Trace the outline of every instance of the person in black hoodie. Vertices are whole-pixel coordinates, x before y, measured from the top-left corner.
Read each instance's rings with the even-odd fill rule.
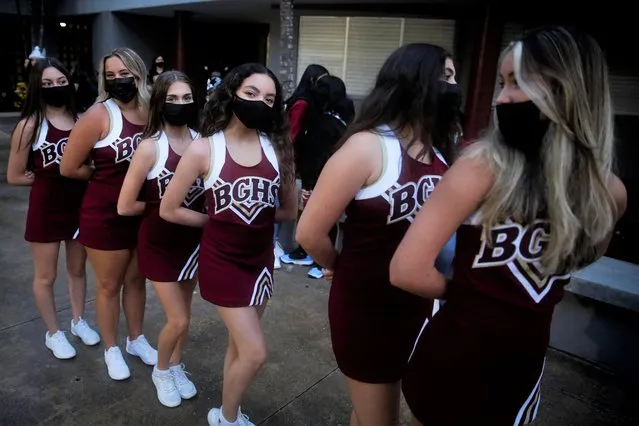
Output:
[[[314,88],[314,102],[310,103],[306,130],[300,141],[299,148],[299,172],[302,183],[302,206],[303,208],[310,197],[321,172],[326,163],[335,150],[337,144],[342,137],[348,125],[354,117],[355,111],[353,101],[347,97],[345,84],[340,78],[328,75],[318,80]],[[323,274],[320,268],[315,264],[308,274],[311,278],[322,278]],[[333,239],[336,239],[337,228],[332,231]]]

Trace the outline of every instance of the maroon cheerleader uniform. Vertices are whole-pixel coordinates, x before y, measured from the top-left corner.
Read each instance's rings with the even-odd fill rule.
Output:
[[[447,301],[426,327],[417,345],[403,381],[403,391],[409,406],[416,418],[429,425],[486,424],[498,426],[528,424],[536,417],[540,398],[540,384],[549,337],[553,308],[563,297],[563,289],[570,279],[570,274],[551,275],[544,273],[539,261],[549,240],[549,223],[540,219],[531,224],[520,224],[507,221],[490,229],[493,246],[488,245],[481,226],[474,226],[472,218],[458,230],[452,280],[447,293]]]
[[[203,229],[167,222],[159,216],[159,208],[161,200],[176,169],[181,156],[172,149],[166,134],[162,132],[156,142],[156,161],[154,166],[148,174],[144,189],[146,208],[144,216],[138,235],[138,265],[140,273],[149,280],[156,282],[178,282],[195,278],[198,267],[198,257],[200,240]],[[203,182],[199,178],[190,189],[182,206],[203,213],[205,201]],[[193,139],[199,137],[196,132],[190,131]]]
[[[346,208],[346,218],[343,228],[343,249],[336,261],[329,300],[329,316],[333,349],[339,368],[348,377],[364,383],[393,383],[401,379],[418,335],[425,321],[433,311],[433,301],[418,297],[390,285],[389,270],[391,259],[414,217],[448,168],[441,154],[433,149],[432,164],[424,164],[412,158],[404,151],[397,138],[387,125],[378,129],[384,156],[385,167],[377,182],[360,190]]]
[[[56,242],[74,239],[77,235],[80,208],[86,187],[86,182],[66,178],[60,174],[59,165],[71,130],[59,130],[46,120],[42,120],[36,140],[32,147],[31,158],[32,170],[35,176],[31,188],[25,234],[25,240],[29,242],[40,243]]]
[[[280,178],[278,162],[274,149],[265,134],[259,134],[262,151],[262,160],[256,165],[249,168],[236,163],[227,151],[224,133],[219,132],[209,138],[211,151],[210,170],[203,183],[207,191],[209,221],[205,226],[201,242],[199,282],[201,295],[206,300],[218,306],[230,307],[260,306],[273,295],[273,268],[274,262],[273,239],[275,212],[275,201],[279,194]]]
[[[91,158],[94,163],[95,170],[88,184],[81,208],[80,217],[79,241],[88,248],[99,250],[113,250],[132,249],[136,247],[139,226],[142,218],[135,216],[130,217],[118,215],[117,204],[121,188],[134,152],[140,141],[144,126],[133,124],[126,119],[117,105],[111,98],[102,103],[110,114],[110,130],[108,135],[103,139],[97,142],[91,152]]]

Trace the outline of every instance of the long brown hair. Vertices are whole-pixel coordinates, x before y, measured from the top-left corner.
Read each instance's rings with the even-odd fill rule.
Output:
[[[225,129],[233,118],[232,103],[233,99],[236,95],[236,91],[240,88],[244,80],[254,74],[262,74],[267,75],[273,80],[276,90],[276,94],[272,110],[280,112],[273,114],[274,124],[272,131],[267,134],[278,157],[281,172],[282,182],[290,183],[295,181],[294,158],[292,144],[290,138],[288,120],[283,105],[282,87],[275,74],[263,65],[258,63],[247,63],[231,70],[224,79],[205,106],[201,130],[202,136],[207,137]]]
[[[153,137],[162,130],[165,124],[164,115],[166,96],[171,85],[176,82],[184,82],[189,86],[195,102],[195,95],[193,83],[185,73],[178,71],[167,71],[159,75],[153,87],[150,100],[149,113],[149,119],[142,138],[144,139]],[[192,129],[197,129],[198,125],[197,120],[197,115],[195,115],[192,122],[188,123],[188,127]]]
[[[452,55],[440,46],[424,43],[415,43],[402,46],[390,55],[379,72],[373,89],[363,102],[359,113],[344,135],[340,145],[355,134],[364,131],[375,131],[381,125],[395,126],[392,131],[399,132],[412,128],[413,135],[409,145],[421,141],[423,145],[419,156],[423,157],[432,146],[438,149],[451,164],[457,152],[452,139],[451,123],[442,122],[438,109],[440,96],[446,85],[441,81],[444,75],[446,59]]]
[[[29,140],[29,145],[32,146],[35,142],[40,124],[45,117],[46,105],[43,99],[42,92],[42,76],[45,69],[52,67],[61,72],[67,79],[69,85],[67,89],[74,90],[71,85],[69,72],[59,60],[55,58],[44,58],[37,60],[30,73],[27,95],[23,109],[21,113],[21,119],[34,119],[35,129]],[[74,96],[69,96],[67,103],[65,107],[68,113],[72,115],[75,120],[77,116],[74,100]],[[23,126],[22,132],[25,131]]]

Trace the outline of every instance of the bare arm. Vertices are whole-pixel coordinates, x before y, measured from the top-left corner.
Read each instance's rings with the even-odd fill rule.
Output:
[[[101,104],[95,104],[77,121],[70,135],[61,160],[60,169],[62,175],[71,178],[81,180],[89,180],[94,170],[87,163],[91,151],[97,142],[103,138],[108,134],[109,124],[109,117],[106,108]]]
[[[279,206],[276,211],[275,218],[275,222],[282,222],[295,220],[297,216],[298,206],[297,200],[298,194],[297,187],[294,180],[290,182],[283,183],[280,189]]]
[[[121,189],[117,206],[118,214],[124,216],[134,216],[144,214],[146,202],[136,200],[146,180],[147,175],[154,166],[156,157],[156,150],[153,139],[146,139],[140,143],[133,156]]]
[[[420,211],[401,242],[393,257],[390,267],[390,279],[392,284],[406,291],[428,298],[441,298],[446,290],[446,277],[436,269],[435,262],[441,250],[463,222],[476,210],[493,184],[493,175],[489,168],[476,160],[461,158],[446,173]]]
[[[32,148],[29,142],[33,134],[37,130],[34,119],[24,118],[18,123],[11,137],[11,144],[7,170],[7,182],[12,185],[29,186],[33,183],[33,174],[27,170],[29,155]]]
[[[202,227],[207,223],[208,217],[206,214],[194,211],[184,207],[182,205],[192,185],[198,177],[206,175],[209,169],[210,149],[209,143],[207,139],[199,139],[192,142],[182,157],[163,197],[160,206],[160,216],[167,221],[193,227]]]
[[[337,256],[337,252],[329,237],[330,230],[338,221],[341,214],[360,189],[368,183],[375,181],[381,172],[382,166],[382,153],[378,136],[370,133],[359,133],[350,138],[329,160],[323,169],[316,185],[297,226],[296,240],[315,261],[326,269],[332,270]]]
[[[620,179],[617,176],[613,174],[610,179],[608,187],[617,204],[617,213],[616,222],[622,217],[626,210],[627,206],[627,193],[624,185]],[[607,250],[615,230],[613,229],[605,240],[597,246],[597,258],[603,257]]]

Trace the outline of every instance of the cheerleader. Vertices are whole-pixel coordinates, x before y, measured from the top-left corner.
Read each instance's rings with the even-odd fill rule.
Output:
[[[13,132],[7,174],[8,184],[31,186],[26,224],[25,240],[30,242],[34,265],[33,291],[39,312],[48,329],[45,335],[45,344],[58,359],[75,358],[76,352],[58,325],[53,287],[57,274],[58,257],[61,243],[65,245],[68,284],[72,310],[71,333],[79,338],[87,345],[94,345],[100,342],[99,336],[83,319],[86,291],[86,251],[76,239],[80,207],[87,183],[61,177],[59,165],[72,128],[77,118],[73,102],[73,88],[69,83],[69,73],[56,58],[44,58],[36,61],[31,72],[27,97],[20,121]]]
[[[117,330],[119,319],[121,294],[127,323],[128,335],[125,348],[129,354],[140,357],[146,365],[156,365],[158,352],[152,348],[142,333],[142,328],[146,298],[145,278],[138,272],[136,250],[140,217],[119,216],[117,210],[118,196],[131,159],[139,142],[148,118],[148,102],[149,94],[145,83],[146,69],[140,57],[129,48],[117,48],[102,58],[99,71],[99,100],[81,117],[71,133],[60,167],[63,175],[80,180],[89,181],[80,211],[79,240],[87,249],[89,259],[97,278],[96,305],[99,326],[105,345],[105,361],[109,376],[114,380],[123,380],[130,377],[130,371],[117,344]]]
[[[158,362],[152,374],[159,401],[167,407],[175,407],[181,404],[182,399],[190,399],[196,395],[196,387],[187,377],[181,362],[182,351],[188,337],[192,295],[196,284],[199,247],[202,229],[198,227],[189,227],[168,222],[159,217],[159,205],[181,157],[191,143],[199,135],[188,126],[194,127],[198,110],[194,98],[193,85],[186,75],[178,71],[168,71],[161,74],[155,82],[150,102],[149,121],[142,140],[133,157],[121,190],[118,203],[118,214],[128,216],[144,214],[138,237],[138,265],[141,274],[151,281],[167,316],[167,321],[158,338]],[[200,213],[204,211],[204,189],[199,178],[190,188],[182,207]],[[142,190],[144,201],[137,201]]]
[[[260,321],[267,302],[273,294],[273,234],[275,221],[295,219],[297,204],[293,152],[284,115],[281,86],[273,73],[261,64],[245,64],[230,71],[205,107],[202,131],[204,138],[194,141],[183,156],[160,206],[160,216],[169,221],[193,227],[204,227],[200,253],[200,292],[203,298],[216,306],[228,330],[229,340],[224,366],[222,407],[209,410],[208,419],[210,425],[253,426],[239,408],[244,393],[266,359],[266,344]],[[198,177],[203,179],[208,201],[208,215],[182,207]],[[278,197],[280,206],[275,208]]]

